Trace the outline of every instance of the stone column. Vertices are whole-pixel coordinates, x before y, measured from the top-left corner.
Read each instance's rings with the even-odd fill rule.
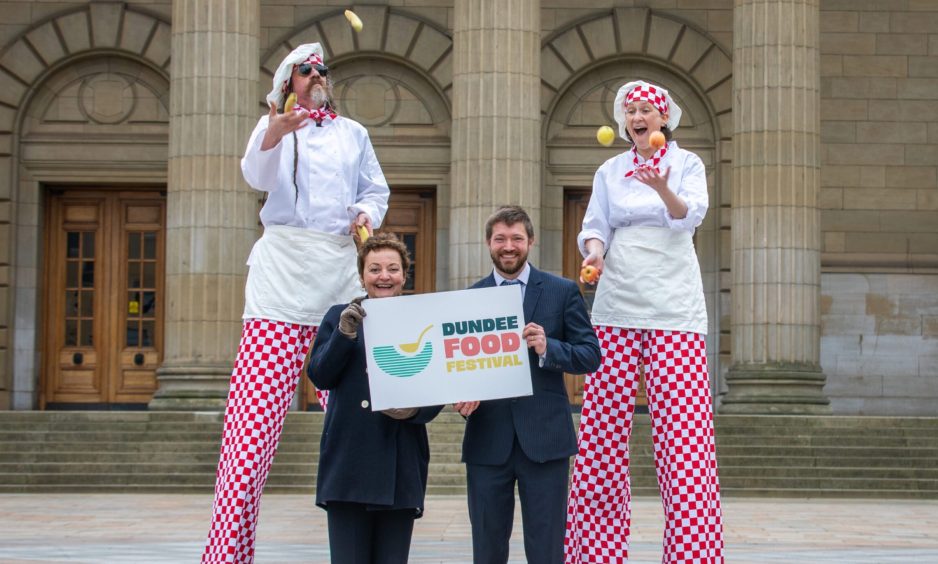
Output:
[[[259,55],[259,0],[173,0],[169,159],[167,208],[165,341],[163,366],[158,370],[159,389],[150,404],[150,409],[223,409],[240,333],[247,257],[257,233],[257,194],[244,184],[239,163],[248,137],[260,114],[257,102]]]
[[[733,74],[734,106],[732,233],[733,252],[732,321],[732,364],[727,379],[729,390],[722,402],[721,413],[827,413],[829,401],[821,391],[826,381],[819,364],[820,324],[820,213],[818,208],[820,127],[819,0],[735,0]]]
[[[460,0],[454,4],[454,44],[450,243],[450,288],[461,289],[491,270],[492,264],[485,246],[484,223],[498,205],[513,204],[524,206],[531,215],[536,229],[540,227],[541,156],[540,75],[540,0]],[[537,265],[536,246],[529,259]]]

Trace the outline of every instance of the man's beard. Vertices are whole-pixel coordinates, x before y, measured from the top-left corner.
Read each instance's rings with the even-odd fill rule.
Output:
[[[310,96],[314,110],[321,107],[327,102],[329,98],[327,93],[325,87],[318,88],[312,87],[310,92]]]
[[[514,274],[520,271],[524,268],[528,256],[527,252],[517,251],[516,258],[514,265],[507,265],[503,263],[498,254],[494,251],[490,251],[490,255],[494,264],[498,270],[506,274]]]
[[[314,81],[310,83],[308,94],[313,109],[317,109],[328,103],[331,105],[331,91],[328,82],[322,79],[319,81]],[[315,87],[320,85],[320,88]]]

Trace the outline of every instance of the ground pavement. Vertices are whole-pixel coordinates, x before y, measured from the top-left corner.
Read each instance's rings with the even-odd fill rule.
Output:
[[[208,525],[211,497],[207,495],[107,494],[0,494],[0,562],[174,563],[197,562]],[[724,498],[727,564],[770,563],[938,563],[938,501]],[[256,563],[328,563],[328,547],[324,512],[314,506],[312,496],[266,495],[262,502]],[[410,561],[414,563],[471,563],[470,529],[464,496],[436,496],[428,498],[425,518],[417,521]],[[636,498],[633,507],[632,563],[660,563],[662,519],[661,503],[654,497]],[[511,562],[524,562],[520,515],[517,511],[511,549]]]

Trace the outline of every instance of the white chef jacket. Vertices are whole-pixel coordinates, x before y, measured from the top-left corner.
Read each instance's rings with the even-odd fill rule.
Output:
[[[252,188],[269,193],[260,215],[266,231],[255,244],[247,261],[250,267],[245,292],[244,319],[259,318],[303,325],[319,325],[324,314],[332,305],[347,302],[363,293],[357,271],[355,245],[349,231],[351,221],[361,212],[368,214],[374,228],[379,227],[387,210],[389,190],[365,128],[353,120],[338,116],[333,120],[324,119],[320,128],[312,120],[296,131],[298,152],[295,189],[293,184],[294,156],[294,137],[286,134],[276,146],[264,152],[260,149],[269,121],[268,116],[262,116],[251,136],[241,164],[244,178]]]
[[[708,321],[700,271],[692,240],[693,232],[702,221],[708,207],[705,167],[699,157],[681,149],[672,141],[659,166],[661,172],[670,167],[668,185],[688,206],[686,218],[676,219],[671,216],[657,192],[633,177],[625,177],[626,173],[635,168],[633,154],[628,152],[606,161],[595,174],[592,194],[578,239],[581,252],[586,256],[585,240],[595,238],[603,241],[606,250],[605,267],[595,295],[591,316],[594,325],[707,333]]]
[[[259,121],[250,138],[241,165],[245,180],[253,189],[268,192],[268,198],[260,213],[262,225],[286,225],[346,236],[351,222],[361,211],[369,215],[373,228],[379,228],[386,212],[389,189],[365,128],[353,120],[340,116],[332,120],[326,119],[319,128],[311,118],[306,126],[296,131],[299,150],[296,179],[299,195],[293,186],[294,142],[292,133],[285,135],[275,147],[266,151],[260,150],[270,119],[265,115]]]
[[[633,154],[628,152],[610,158],[598,169],[594,176],[592,195],[585,214],[581,231],[578,236],[578,245],[584,257],[588,255],[585,245],[586,240],[595,238],[601,240],[607,250],[614,230],[622,227],[635,226],[651,226],[688,231],[692,234],[702,222],[708,208],[708,197],[705,168],[699,157],[693,153],[679,148],[676,141],[671,141],[664,157],[658,167],[662,174],[670,166],[668,186],[689,207],[684,219],[673,219],[656,191],[633,177],[626,178],[624,174],[635,169]],[[639,165],[646,160],[639,156]]]

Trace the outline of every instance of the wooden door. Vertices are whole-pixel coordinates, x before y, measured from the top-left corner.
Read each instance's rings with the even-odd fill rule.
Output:
[[[410,253],[412,262],[404,289],[405,295],[435,291],[435,246],[436,238],[435,215],[436,206],[435,197],[435,187],[392,187],[388,210],[381,227],[378,231],[395,233],[406,245]],[[317,408],[318,404],[315,394],[315,389],[306,377],[304,368],[301,380],[301,409]]]
[[[590,188],[565,188],[564,192],[563,265],[563,273],[565,277],[578,281],[580,268],[582,261],[582,256],[577,247],[577,236],[581,229],[582,223],[591,193]],[[565,383],[570,400],[573,405],[583,405],[583,389],[585,381],[585,375],[575,375],[565,374]],[[590,312],[592,307],[596,286],[579,284]],[[636,406],[646,406],[647,402],[643,374],[639,380],[639,388],[636,402]],[[644,370],[641,366],[640,372]]]
[[[46,201],[44,287],[45,329],[41,405],[54,408],[61,404],[81,404],[85,407],[106,406],[117,404],[147,404],[157,386],[155,371],[161,361],[163,330],[165,195],[158,191],[55,189],[49,191]]]

